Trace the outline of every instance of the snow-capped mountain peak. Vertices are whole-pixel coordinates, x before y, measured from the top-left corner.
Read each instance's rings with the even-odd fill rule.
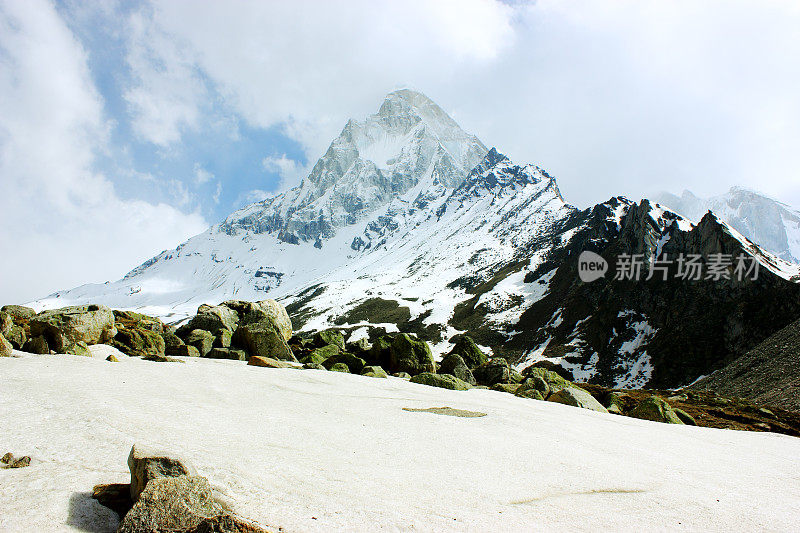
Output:
[[[421,191],[439,185],[453,190],[464,182],[469,171],[483,159],[488,150],[478,138],[462,130],[452,118],[422,93],[402,89],[389,94],[376,113],[361,121],[351,119],[299,186],[281,195],[241,209],[227,218],[224,224],[229,233],[244,230],[259,233],[276,233],[282,241],[293,243],[312,240],[320,242],[333,236],[338,228],[354,224],[385,204],[415,188]]]

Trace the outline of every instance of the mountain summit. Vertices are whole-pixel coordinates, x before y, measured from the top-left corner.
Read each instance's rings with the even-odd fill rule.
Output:
[[[225,220],[223,227],[232,235],[240,230],[258,233],[276,233],[281,240],[291,243],[313,240],[320,246],[323,239],[330,239],[339,227],[355,224],[378,207],[414,190],[421,193],[432,188],[454,189],[463,183],[469,171],[479,163],[488,151],[478,138],[463,131],[455,121],[437,105],[423,94],[408,90],[401,90],[388,94],[377,113],[362,121],[350,120],[299,186],[285,193],[237,211]]]

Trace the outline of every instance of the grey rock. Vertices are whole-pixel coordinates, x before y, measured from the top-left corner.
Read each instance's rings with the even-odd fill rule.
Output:
[[[128,458],[128,465],[131,475],[131,497],[134,502],[138,500],[141,493],[151,480],[166,477],[174,477],[186,475],[191,476],[196,476],[197,472],[189,462],[173,454],[165,452],[140,444],[134,444]]]
[[[31,337],[44,336],[50,348],[59,353],[66,346],[79,342],[84,342],[88,345],[104,343],[110,343],[117,333],[114,313],[107,307],[100,305],[84,305],[44,311],[30,320]]]
[[[599,402],[588,392],[582,389],[575,387],[569,387],[561,390],[550,395],[547,401],[549,401],[582,408],[604,413],[608,412],[604,406]]]
[[[451,352],[443,358],[440,364],[439,373],[442,374],[450,374],[472,385],[477,384],[476,380],[463,358],[459,355]]]

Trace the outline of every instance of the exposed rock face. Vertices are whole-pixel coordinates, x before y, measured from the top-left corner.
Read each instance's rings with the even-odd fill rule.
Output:
[[[410,382],[431,386],[460,391],[467,390],[471,388],[470,384],[463,381],[451,375],[445,374],[436,374],[428,372],[423,372],[412,377]]]
[[[425,372],[436,373],[436,365],[430,348],[426,342],[418,339],[407,334],[402,333],[395,336],[390,347],[390,363],[389,367],[392,372],[405,372],[414,375]]]
[[[195,476],[196,472],[189,462],[172,454],[153,449],[140,444],[135,444],[131,449],[128,459],[128,466],[131,473],[131,483],[130,487],[131,497],[134,502],[138,501],[141,493],[152,480],[165,477],[190,476]]]
[[[569,387],[552,394],[547,400],[549,401],[582,408],[604,413],[608,412],[590,393],[576,387]]]
[[[51,349],[60,352],[66,347],[78,342],[83,342],[88,345],[106,343],[111,342],[117,332],[115,325],[115,318],[113,313],[109,308],[99,305],[85,305],[45,311],[30,320],[30,327],[32,336],[44,336]]]

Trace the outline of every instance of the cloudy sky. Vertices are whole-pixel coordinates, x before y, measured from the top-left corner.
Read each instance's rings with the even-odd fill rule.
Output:
[[[736,184],[751,187],[800,207],[800,3],[793,1],[579,1],[497,2],[488,0],[299,2],[164,0],[151,2],[0,0],[0,183],[1,303],[21,302],[84,283],[118,279],[137,264],[218,222],[234,209],[297,184],[350,116],[360,118],[377,110],[385,94],[402,86],[417,89],[434,99],[464,127],[519,162],[534,162],[556,176],[566,200],[582,208],[621,193],[635,199],[662,190],[714,195]]]

